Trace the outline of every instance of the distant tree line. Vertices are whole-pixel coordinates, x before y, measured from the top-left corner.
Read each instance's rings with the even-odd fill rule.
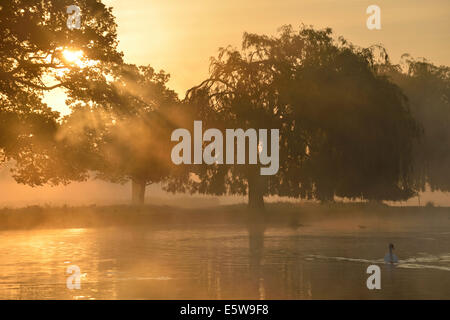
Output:
[[[450,67],[434,65],[430,62],[405,56],[399,65],[392,64],[384,48],[377,46],[362,48],[334,36],[330,28],[319,30],[306,26],[295,29],[286,25],[274,36],[244,33],[241,51],[231,47],[220,48],[218,56],[212,59],[209,77],[187,92],[182,100],[168,87],[169,73],[155,71],[152,67],[127,64],[118,50],[115,18],[107,7],[97,0],[76,1],[83,11],[82,29],[68,30],[65,9],[73,1],[13,0],[1,5],[0,14],[0,33],[3,40],[0,45],[0,150],[3,162],[9,161],[14,164],[12,171],[16,181],[33,186],[81,181],[93,177],[117,183],[132,182],[133,203],[143,203],[146,185],[158,182],[166,191],[221,195],[247,195],[250,208],[264,207],[264,196],[275,195],[332,202],[335,197],[375,201],[409,199],[429,185],[432,190],[450,191]],[[258,165],[174,165],[170,158],[170,134],[176,127],[191,128],[194,120],[201,120],[206,128],[255,128],[280,129],[280,168],[275,176],[260,176]],[[73,113],[63,118],[43,102],[44,93],[63,87]],[[71,61],[63,55],[67,50],[84,52],[79,61]]]

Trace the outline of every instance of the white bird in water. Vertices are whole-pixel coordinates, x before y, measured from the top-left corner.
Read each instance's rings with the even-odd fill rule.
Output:
[[[385,255],[384,259],[385,263],[389,263],[393,264],[394,263],[398,263],[398,257],[393,253],[394,247],[394,246],[391,242],[389,245],[389,252]]]

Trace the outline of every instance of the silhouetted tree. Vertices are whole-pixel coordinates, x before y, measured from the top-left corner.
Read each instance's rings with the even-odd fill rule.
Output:
[[[403,65],[391,66],[386,73],[400,86],[408,98],[410,103],[412,114],[422,127],[424,131],[423,138],[414,147],[415,166],[415,176],[419,189],[424,190],[427,183],[432,191],[450,191],[450,68],[446,66],[436,66],[425,60],[415,60],[408,55],[404,55]]]
[[[307,29],[300,32],[301,38],[308,44],[302,52],[303,59],[296,68],[292,76],[292,86],[286,86],[288,95],[292,100],[293,112],[289,118],[304,129],[306,133],[308,148],[308,159],[299,170],[304,172],[305,180],[298,180],[298,184],[309,180],[308,185],[312,185],[313,197],[323,201],[333,200],[335,196],[373,200],[405,200],[414,195],[415,191],[411,178],[412,170],[412,146],[414,141],[420,134],[419,128],[410,113],[406,99],[401,90],[384,76],[378,73],[378,65],[387,61],[387,55],[382,47],[357,48],[342,38],[335,42],[331,37],[331,30],[316,32]]]
[[[84,164],[85,169],[95,172],[96,177],[108,181],[121,183],[132,181],[132,199],[134,204],[140,204],[144,202],[145,189],[148,184],[163,182],[170,173],[174,174],[171,169],[170,148],[170,135],[175,126],[173,122],[176,118],[172,113],[176,113],[179,102],[175,92],[167,88],[166,84],[170,76],[162,71],[157,74],[152,67],[137,67],[133,65],[123,65],[116,68],[114,72],[114,79],[99,90],[109,89],[110,95],[98,95],[98,91],[92,90],[94,99],[88,95],[85,101],[72,100],[72,114],[66,117],[60,135],[67,144],[73,146],[79,156],[73,155]]]
[[[197,182],[189,182],[195,192],[217,194],[249,194],[249,207],[258,208],[263,207],[263,196],[267,194],[296,197],[312,197],[322,200],[331,200],[336,195],[344,197],[383,200],[405,199],[414,194],[410,182],[412,141],[418,134],[417,126],[410,115],[405,98],[399,88],[377,73],[377,60],[375,48],[357,48],[343,39],[333,40],[331,29],[320,30],[304,27],[297,32],[287,25],[276,38],[245,33],[242,52],[232,48],[221,49],[219,57],[212,60],[209,78],[189,91],[186,99],[209,127],[226,128],[278,128],[280,132],[280,170],[276,176],[260,177],[258,166],[228,165],[192,166],[199,177]]]
[[[13,0],[2,2],[0,6],[0,94],[0,118],[1,128],[0,149],[4,161],[14,159],[16,164],[14,175],[17,181],[33,185],[40,185],[50,180],[55,183],[72,179],[79,176],[76,170],[67,170],[61,166],[64,162],[57,158],[64,154],[65,146],[58,146],[55,137],[57,131],[59,114],[51,110],[42,100],[44,93],[59,88],[70,90],[75,87],[87,89],[90,85],[88,75],[102,73],[106,64],[121,62],[121,55],[117,51],[116,25],[110,9],[106,8],[99,0],[62,0],[58,1],[40,0]],[[69,30],[67,26],[67,7],[75,4],[81,8],[82,22],[79,29]],[[75,60],[68,58],[68,54],[79,51],[80,57]]]

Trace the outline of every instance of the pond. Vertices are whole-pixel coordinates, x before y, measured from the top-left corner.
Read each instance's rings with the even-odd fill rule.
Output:
[[[450,299],[450,233],[447,226],[424,230],[367,230],[362,228],[353,230],[336,230],[312,225],[295,228],[267,227],[263,225],[241,226],[222,224],[187,226],[171,224],[164,227],[123,227],[0,231],[0,299],[7,299]],[[381,267],[381,290],[369,290],[366,285],[368,266],[374,264]],[[67,268],[74,265],[80,269],[80,289],[67,289]],[[395,252],[400,260],[398,266],[384,265],[383,258],[390,242],[395,243]]]

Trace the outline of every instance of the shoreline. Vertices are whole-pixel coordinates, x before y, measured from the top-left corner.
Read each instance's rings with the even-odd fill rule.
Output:
[[[294,229],[304,227],[309,224],[320,225],[356,225],[360,230],[372,225],[381,228],[385,225],[389,226],[394,225],[401,227],[414,227],[420,224],[424,226],[437,227],[448,224],[450,229],[450,207],[402,207],[361,203],[336,203],[324,205],[318,204],[295,204],[285,202],[267,203],[264,211],[250,211],[245,204],[216,206],[197,208],[181,208],[173,206],[160,206],[152,205],[134,206],[130,205],[80,206],[71,207],[67,206],[53,207],[30,206],[22,208],[12,209],[6,208],[0,209],[0,231],[58,228],[85,228],[139,226],[181,227],[228,224],[233,225],[263,224],[268,227],[289,227]]]

